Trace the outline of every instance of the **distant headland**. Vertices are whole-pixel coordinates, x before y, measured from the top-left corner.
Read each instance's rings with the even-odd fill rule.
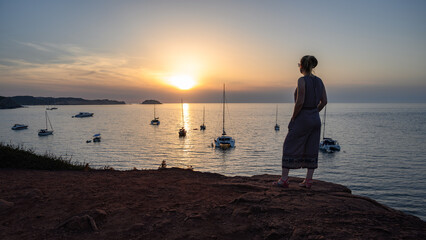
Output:
[[[0,96],[0,109],[11,109],[23,107],[21,105],[17,103],[9,97],[4,97]]]
[[[19,105],[106,105],[121,104],[125,104],[125,101],[120,101],[105,99],[89,100],[81,98],[63,97],[56,98],[52,97],[43,97],[23,96],[16,96],[12,97],[7,97],[7,99],[11,100]]]
[[[142,104],[163,104],[157,100],[146,100],[141,103]]]

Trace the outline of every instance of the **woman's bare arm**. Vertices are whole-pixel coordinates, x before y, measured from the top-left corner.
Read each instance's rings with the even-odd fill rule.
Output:
[[[321,96],[320,102],[317,107],[319,112],[326,106],[328,99],[327,101],[327,96],[325,87],[324,85],[323,91],[322,98]]]
[[[291,121],[295,121],[294,120],[297,116],[301,110],[303,106],[305,97],[305,81],[303,77],[302,77],[298,79],[297,93],[296,102],[294,108],[293,115],[291,119]]]

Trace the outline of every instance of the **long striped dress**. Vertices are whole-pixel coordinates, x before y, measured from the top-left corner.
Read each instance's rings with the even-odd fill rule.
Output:
[[[305,98],[302,110],[300,112],[297,116],[294,121],[290,122],[288,126],[288,133],[285,139],[283,147],[282,166],[284,168],[294,169],[301,168],[316,169],[318,166],[318,155],[321,127],[321,121],[317,107],[323,94],[324,86],[322,80],[318,77],[312,75],[310,76],[304,76],[305,84]]]

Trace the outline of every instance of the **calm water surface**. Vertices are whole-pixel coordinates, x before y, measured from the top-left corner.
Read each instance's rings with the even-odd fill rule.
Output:
[[[169,166],[183,167],[192,166],[195,170],[213,172],[230,175],[280,174],[282,146],[287,130],[287,124],[291,116],[293,104],[227,104],[226,133],[236,139],[236,148],[228,151],[217,150],[211,147],[213,140],[222,133],[222,104],[184,104],[184,120],[182,124],[180,104],[164,104],[156,106],[156,112],[162,123],[158,126],[150,126],[150,121],[153,117],[153,105],[68,106],[58,106],[58,110],[48,111],[54,130],[54,136],[38,137],[37,130],[45,127],[44,106],[33,106],[25,108],[9,110],[0,110],[0,142],[18,144],[42,153],[50,153],[77,161],[89,163],[92,167],[110,166],[116,169],[125,170],[135,167],[139,169],[156,169],[164,159]],[[327,108],[327,118],[326,135],[340,141],[342,152],[331,154],[319,154],[319,167],[315,173],[315,178],[348,186],[356,194],[370,197],[384,204],[426,219],[426,104],[329,104]],[[94,117],[79,119],[70,117],[81,111],[95,112]],[[102,133],[102,143],[85,143],[95,133]],[[10,130],[14,123],[24,123],[29,125],[29,129],[20,131]],[[279,105],[278,123],[281,127],[281,131],[274,131],[275,119],[275,107]],[[206,131],[194,130],[202,124],[204,105],[206,109]],[[186,138],[178,138],[178,130],[183,124],[188,131]],[[306,170],[293,170],[290,175],[303,177]]]

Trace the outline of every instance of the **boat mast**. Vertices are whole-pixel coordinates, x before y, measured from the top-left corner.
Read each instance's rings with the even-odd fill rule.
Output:
[[[48,121],[51,128],[52,131],[53,129],[53,128],[47,113],[47,111],[45,111],[46,121],[46,131],[48,129],[47,127],[47,123]]]
[[[205,106],[203,106],[203,125],[204,127],[205,119]]]
[[[324,108],[324,121],[323,136],[323,140],[325,137],[325,133],[326,119],[326,105]]]
[[[183,110],[184,112],[183,107],[183,99],[181,99],[182,114],[182,129],[184,126],[184,113]]]
[[[46,127],[46,131],[48,129],[47,120],[47,111],[45,111],[45,118],[46,124],[45,122]]]
[[[278,105],[276,105],[276,124],[277,126],[277,121],[278,109]]]
[[[222,135],[226,135],[225,128],[225,84],[223,84],[223,131]]]
[[[155,103],[154,105],[154,120],[156,118],[156,114],[155,109],[156,111],[155,107]]]

